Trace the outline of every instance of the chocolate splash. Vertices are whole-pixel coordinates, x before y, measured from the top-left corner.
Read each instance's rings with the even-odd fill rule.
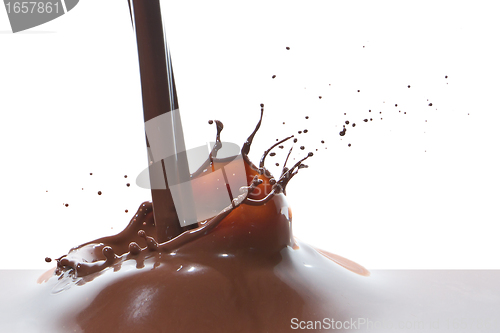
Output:
[[[184,232],[170,240],[161,243],[153,236],[158,234],[157,225],[153,211],[153,205],[150,201],[142,204],[127,227],[117,235],[100,238],[71,249],[68,254],[57,259],[57,266],[56,275],[61,275],[66,273],[70,276],[77,278],[100,272],[107,268],[121,263],[128,260],[135,260],[139,263],[151,256],[153,252],[166,253],[177,250],[186,244],[206,235],[219,225],[227,215],[242,204],[254,206],[262,206],[273,200],[275,196],[286,191],[286,187],[292,177],[296,175],[300,169],[308,167],[302,163],[314,154],[310,152],[290,168],[286,167],[292,148],[290,151],[284,164],[281,176],[277,181],[265,167],[265,159],[271,150],[292,138],[292,135],[276,143],[263,153],[258,169],[249,159],[248,154],[253,140],[261,125],[263,113],[263,104],[261,104],[261,116],[254,130],[246,141],[241,150],[241,154],[246,162],[245,167],[248,184],[240,189],[240,194],[236,198],[232,198],[231,205],[222,210],[219,214],[208,220],[199,222],[196,228]],[[227,159],[217,159],[217,152],[222,147],[221,134],[224,124],[216,119],[217,131],[215,144],[207,160],[191,177],[195,177],[203,173],[202,169],[223,170],[223,166],[227,164]],[[254,189],[258,189],[258,193],[254,193]]]
[[[307,167],[303,162],[314,154],[309,153],[289,168],[286,166],[293,146],[290,150],[278,180],[264,167],[265,157],[276,147],[292,138],[287,137],[265,151],[257,168],[247,156],[262,120],[263,109],[260,120],[242,148],[248,185],[241,188],[240,194],[223,210],[213,218],[199,222],[197,227],[186,231],[166,242],[158,242],[154,236],[157,228],[152,202],[143,202],[125,230],[116,235],[97,239],[74,248],[65,256],[57,259],[57,268],[52,277],[45,276],[38,281],[51,288],[51,306],[58,308],[51,321],[61,331],[106,332],[170,331],[177,332],[290,332],[290,318],[301,316],[318,320],[333,316],[337,319],[348,318],[349,314],[342,311],[340,295],[334,282],[351,280],[350,286],[360,285],[355,275],[368,276],[369,272],[361,266],[347,259],[309,246],[295,239],[292,232],[292,212],[285,195],[286,185],[299,170]],[[217,143],[206,162],[209,168],[221,168],[228,162],[217,158]],[[218,122],[216,142],[222,143],[220,137],[223,125]],[[84,301],[75,295],[94,295]],[[77,289],[89,290],[82,294]]]

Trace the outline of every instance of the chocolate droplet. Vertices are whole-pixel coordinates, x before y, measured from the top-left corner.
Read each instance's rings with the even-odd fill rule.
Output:
[[[141,249],[139,245],[135,242],[131,242],[129,245],[129,252],[133,255],[138,255],[141,251]]]

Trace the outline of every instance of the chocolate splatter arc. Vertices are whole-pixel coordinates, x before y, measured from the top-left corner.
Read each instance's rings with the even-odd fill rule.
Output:
[[[229,215],[241,205],[262,206],[273,200],[282,200],[281,195],[286,192],[286,187],[292,177],[296,175],[300,169],[307,168],[303,162],[314,154],[310,152],[291,167],[287,167],[288,156],[283,167],[280,177],[276,180],[269,171],[265,168],[264,163],[266,156],[275,156],[275,152],[269,152],[275,147],[293,137],[288,137],[275,144],[263,154],[258,168],[248,159],[248,154],[255,135],[259,130],[263,114],[262,110],[260,119],[255,129],[244,144],[241,151],[245,164],[248,181],[248,185],[240,189],[241,194],[233,200],[231,204],[211,219],[204,221],[199,221],[197,228],[184,232],[168,242],[159,243],[155,240],[156,230],[150,201],[143,203],[127,227],[119,234],[94,240],[71,249],[68,254],[57,259],[57,266],[56,275],[66,275],[75,278],[82,277],[99,272],[109,267],[128,260],[142,261],[150,257],[155,253],[161,254],[179,250],[183,246],[209,234]],[[216,159],[217,152],[222,146],[220,137],[223,126],[221,122],[216,120],[218,126],[216,142],[220,143],[210,155],[210,159],[200,169],[210,168],[216,170],[224,166],[224,159]],[[80,252],[92,245],[92,255],[79,257]],[[301,151],[305,149],[304,145],[300,147]],[[101,190],[97,194],[102,195]]]

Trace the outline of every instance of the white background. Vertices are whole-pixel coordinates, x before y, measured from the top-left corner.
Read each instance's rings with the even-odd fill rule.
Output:
[[[307,169],[300,172],[287,189],[293,212],[295,235],[305,241],[358,262],[368,268],[500,268],[498,235],[499,207],[499,80],[498,11],[494,2],[426,1],[328,1],[300,2],[255,1],[238,4],[231,2],[180,1],[163,3],[187,145],[193,148],[213,139],[216,130],[206,122],[216,118],[224,122],[223,140],[242,144],[257,122],[261,103],[265,103],[265,120],[251,153],[256,163],[261,153],[277,139],[294,133],[300,140],[294,149],[297,158],[308,151],[316,152]],[[50,268],[43,258],[63,255],[74,245],[123,230],[141,202],[150,199],[149,191],[135,186],[135,177],[147,166],[136,46],[126,0],[82,1],[70,12],[52,22],[12,35],[4,7],[0,7],[0,64],[1,248],[3,252],[0,268]],[[350,120],[345,137],[338,136],[345,120]],[[283,152],[267,162],[284,162]],[[308,134],[296,133],[307,128]]]

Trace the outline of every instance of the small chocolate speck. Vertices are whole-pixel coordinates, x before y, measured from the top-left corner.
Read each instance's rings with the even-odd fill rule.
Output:
[[[262,103],[261,102],[260,107],[264,107],[264,104]]]
[[[430,103],[429,102],[428,106],[432,106],[434,104]]]
[[[286,50],[290,50],[290,46],[289,48],[287,45]]]
[[[129,176],[125,175],[124,174],[124,178],[127,178]]]
[[[374,119],[370,118],[370,122],[371,121]]]
[[[298,140],[296,137],[293,142],[296,143]]]
[[[302,131],[298,131],[298,134],[302,134]]]
[[[447,79],[448,77],[446,74],[445,78]]]
[[[367,122],[368,122],[368,119],[365,119],[362,121]]]
[[[305,116],[305,119],[309,119],[309,116]]]
[[[45,262],[49,263],[53,260],[51,258],[47,257],[45,258]]]
[[[352,127],[355,127],[357,125],[354,123],[353,122]]]
[[[101,195],[103,193],[100,191],[98,191],[98,195]]]
[[[274,75],[273,74],[272,79],[276,78],[276,75]]]
[[[279,148],[282,149],[285,147],[282,145],[280,145]]]
[[[408,85],[408,89],[409,88],[412,86]]]
[[[321,140],[321,143],[324,144],[326,142],[323,140]]]
[[[348,119],[347,121],[346,119],[345,124],[348,125],[349,123]]]
[[[275,152],[271,152],[270,155],[272,157],[276,155],[276,153]]]
[[[343,130],[339,132],[340,137],[341,136],[344,136],[346,133],[346,129],[344,128]]]
[[[351,147],[351,144],[349,142],[348,147]]]
[[[395,104],[395,107],[399,106],[397,105],[399,104]]]
[[[90,173],[90,175],[93,175],[93,173]]]
[[[127,210],[126,208],[125,213],[128,213],[128,209]]]
[[[358,94],[360,91],[361,90],[357,90]]]
[[[304,132],[302,133],[308,133],[308,130],[306,129],[302,131]]]
[[[279,166],[279,163],[275,163],[276,166]]]
[[[322,96],[319,96],[319,99],[322,99]]]
[[[213,120],[209,120],[208,123],[209,124],[213,124]]]
[[[283,122],[283,126],[285,123],[286,122]]]
[[[70,205],[66,203],[66,204],[63,205],[66,207],[68,207]]]
[[[130,187],[130,183],[127,183],[126,186],[129,187]]]
[[[305,149],[305,146],[300,146],[300,149],[303,150]]]

